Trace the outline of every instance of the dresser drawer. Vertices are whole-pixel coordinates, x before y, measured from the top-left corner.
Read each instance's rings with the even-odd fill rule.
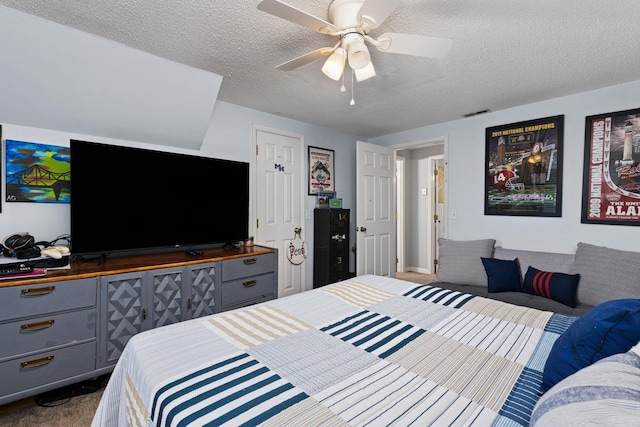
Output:
[[[261,298],[268,296],[274,296],[274,274],[266,274],[259,276],[243,279],[227,282],[221,284],[221,303],[222,307],[226,307]]]
[[[48,313],[96,306],[97,280],[94,278],[90,278],[43,284],[0,288],[0,322],[18,318],[37,316]]]
[[[225,281],[263,274],[269,272],[273,272],[275,268],[275,254],[271,253],[272,254],[266,254],[228,260],[224,260],[221,264],[221,281]]]
[[[95,350],[96,346],[96,341],[67,347],[49,352],[44,352],[29,356],[10,360],[0,363],[0,396],[4,396],[79,375],[95,370]]]
[[[15,322],[0,324],[0,336],[3,342],[0,348],[0,359],[31,352],[44,350],[49,347],[54,347],[94,338],[96,334],[96,308],[87,309],[42,317],[31,318]]]

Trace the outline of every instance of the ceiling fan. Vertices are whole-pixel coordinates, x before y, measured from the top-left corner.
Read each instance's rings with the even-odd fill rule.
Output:
[[[382,52],[410,55],[433,58],[442,58],[447,54],[453,42],[452,39],[400,33],[385,33],[373,39],[368,33],[380,26],[399,4],[402,0],[333,0],[328,9],[329,22],[279,0],[262,0],[258,5],[258,9],[302,26],[319,33],[339,37],[339,41],[332,47],[323,47],[291,60],[277,66],[278,70],[289,71],[325,56],[329,56],[322,68],[323,73],[336,81],[342,76],[346,62],[351,67],[358,82],[375,76],[375,71],[366,42],[372,45]]]

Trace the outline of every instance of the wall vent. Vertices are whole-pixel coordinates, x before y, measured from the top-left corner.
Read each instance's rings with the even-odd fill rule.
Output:
[[[491,111],[490,109],[486,109],[480,111],[469,113],[463,115],[465,118],[479,115],[487,113],[490,113]]]

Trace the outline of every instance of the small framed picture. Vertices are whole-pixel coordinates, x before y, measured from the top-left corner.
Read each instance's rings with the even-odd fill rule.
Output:
[[[62,147],[45,144],[12,140],[5,140],[6,155],[6,191],[5,202],[60,203],[69,204],[71,187],[70,168],[70,147]]]
[[[308,195],[315,195],[326,192],[335,191],[334,156],[334,151],[332,150],[309,146],[308,149],[309,186]]]

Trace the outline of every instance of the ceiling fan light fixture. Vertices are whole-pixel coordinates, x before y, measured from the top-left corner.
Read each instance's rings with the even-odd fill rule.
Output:
[[[356,79],[359,82],[361,82],[368,79],[376,76],[376,73],[372,62],[370,61],[368,65],[360,69],[354,70]]]
[[[322,68],[322,72],[328,77],[334,80],[339,80],[343,72],[347,55],[345,51],[342,47],[338,47],[329,57],[325,62]]]
[[[344,36],[343,42],[348,54],[348,61],[349,65],[352,69],[357,70],[366,67],[370,62],[370,54],[365,42],[364,36],[359,33],[349,33]]]
[[[356,40],[349,45],[348,52],[348,59],[350,67],[356,70],[362,69],[367,66],[370,62],[370,55],[368,49],[365,44],[364,41]]]

